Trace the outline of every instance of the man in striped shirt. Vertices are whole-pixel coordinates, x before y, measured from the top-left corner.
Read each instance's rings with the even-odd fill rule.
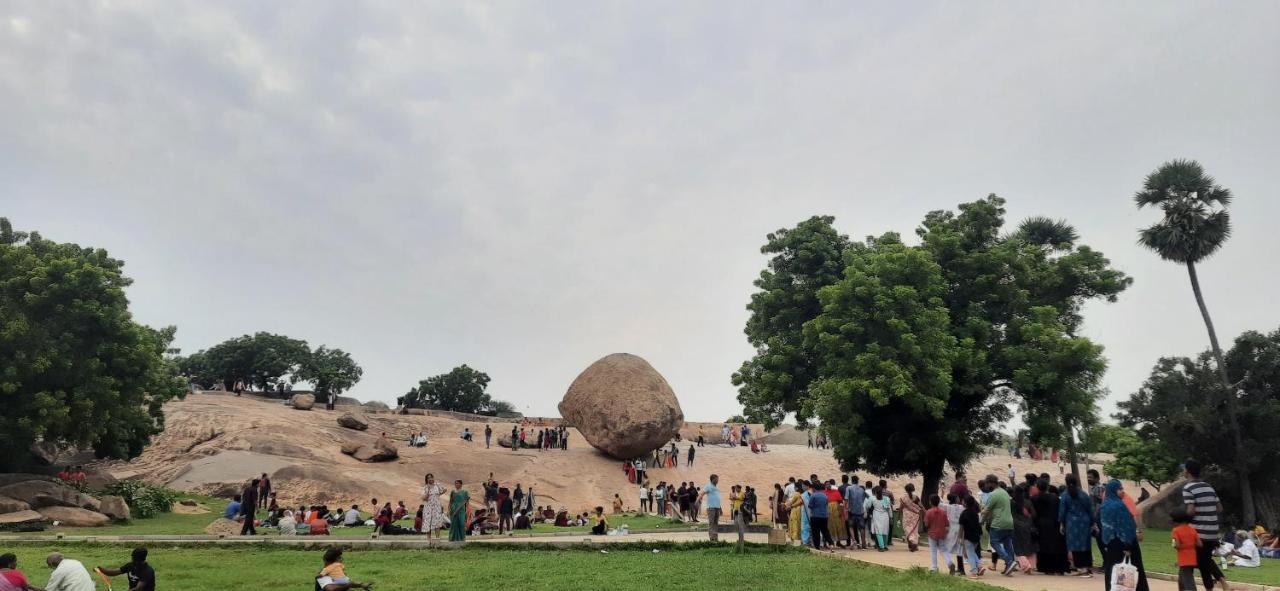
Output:
[[[1220,518],[1223,508],[1215,491],[1211,485],[1201,479],[1201,464],[1197,461],[1189,458],[1184,465],[1184,477],[1187,481],[1182,488],[1183,502],[1189,515],[1192,516],[1192,525],[1204,544],[1197,548],[1197,561],[1205,590],[1212,590],[1216,584],[1223,590],[1229,589],[1223,573],[1214,559],[1213,552],[1220,544]]]

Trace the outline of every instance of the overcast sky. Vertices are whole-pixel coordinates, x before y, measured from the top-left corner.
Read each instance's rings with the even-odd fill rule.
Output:
[[[742,332],[766,233],[816,214],[835,214],[839,228],[856,239],[894,229],[909,236],[925,212],[996,193],[1008,199],[1011,221],[1036,214],[1065,218],[1136,281],[1117,304],[1090,306],[1085,333],[1105,345],[1111,362],[1105,411],[1136,389],[1160,355],[1193,354],[1208,346],[1184,269],[1135,246],[1136,230],[1158,214],[1135,210],[1130,197],[1147,173],[1171,158],[1196,158],[1235,193],[1233,238],[1201,271],[1208,302],[1226,344],[1243,330],[1280,328],[1277,221],[1280,217],[1280,2],[884,2],[497,2],[177,2],[0,0],[0,214],[49,238],[103,247],[127,262],[133,311],[143,323],[178,326],[178,346],[188,353],[260,329],[348,350],[366,370],[354,396],[390,401],[423,378],[466,363],[492,376],[491,392],[531,414],[550,414],[577,373],[608,352],[631,352],[649,360],[671,382],[689,419],[720,420],[740,410],[729,376],[752,352]]]

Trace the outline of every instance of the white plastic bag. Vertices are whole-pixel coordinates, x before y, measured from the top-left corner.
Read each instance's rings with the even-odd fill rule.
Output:
[[[1124,561],[1113,566],[1111,576],[1111,591],[1136,591],[1138,586],[1139,576],[1138,569],[1130,561],[1127,556]]]

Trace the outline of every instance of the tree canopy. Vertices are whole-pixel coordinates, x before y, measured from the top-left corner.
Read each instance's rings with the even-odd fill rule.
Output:
[[[37,233],[15,232],[8,219],[0,218],[0,357],[6,361],[0,372],[0,404],[5,418],[0,423],[0,469],[22,462],[32,442],[41,441],[91,447],[98,457],[129,458],[139,454],[153,435],[163,430],[162,403],[186,393],[175,364],[165,356],[175,331],[172,327],[156,330],[134,321],[124,289],[132,281],[122,274],[123,261],[111,258],[105,250],[46,240]]]
[[[351,388],[361,379],[363,372],[348,353],[339,349],[331,349],[323,345],[308,354],[296,372],[296,377],[312,384],[316,393],[323,400],[331,394],[335,396]]]
[[[411,408],[427,408],[474,414],[514,414],[516,408],[508,402],[493,400],[486,390],[490,380],[489,376],[464,364],[444,374],[436,375],[420,381],[417,387],[397,399],[398,404]]]
[[[1142,441],[1155,445],[1165,457],[1178,462],[1192,457],[1220,475],[1219,492],[1229,498],[1228,507],[1244,509],[1237,502],[1241,497],[1237,466],[1244,465],[1254,489],[1258,513],[1267,523],[1275,523],[1280,514],[1269,501],[1280,488],[1280,329],[1267,334],[1250,331],[1239,336],[1225,356],[1227,377],[1238,387],[1229,395],[1221,388],[1213,354],[1208,350],[1195,358],[1169,357],[1160,359],[1141,388],[1119,404],[1120,410],[1116,417],[1122,424],[1136,429]],[[1224,445],[1224,435],[1230,427],[1226,399],[1228,395],[1236,397],[1244,446],[1251,451],[1240,465],[1233,445]]]
[[[930,211],[916,232],[921,244],[909,247],[893,234],[852,244],[834,230],[831,217],[813,217],[797,226],[770,234],[763,252],[774,255],[756,283],[746,332],[757,353],[733,377],[748,417],[774,425],[791,412],[803,426],[816,417],[831,436],[836,455],[847,470],[869,466],[885,473],[924,473],[927,486],[939,479],[945,464],[962,465],[1000,437],[996,428],[1011,416],[1009,404],[1019,405],[1029,420],[1032,439],[1054,438],[1095,420],[1098,379],[1105,367],[1100,347],[1077,334],[1085,301],[1093,299],[1113,300],[1131,281],[1098,252],[1077,243],[1076,231],[1064,222],[1032,217],[1012,233],[1004,234],[1004,200],[996,196],[960,205],[957,211]],[[880,426],[887,426],[900,436],[877,435]]]

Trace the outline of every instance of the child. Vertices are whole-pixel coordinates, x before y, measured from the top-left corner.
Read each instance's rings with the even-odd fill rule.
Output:
[[[330,547],[324,554],[325,567],[321,570],[316,579],[317,585],[323,591],[346,591],[353,588],[371,589],[374,584],[370,583],[365,584],[354,582],[345,574],[345,567],[341,561],[343,552],[340,548]]]
[[[1204,546],[1196,531],[1190,524],[1192,519],[1184,507],[1177,507],[1171,513],[1171,520],[1176,524],[1171,534],[1173,547],[1176,551],[1179,570],[1178,587],[1179,591],[1196,591],[1195,571],[1197,567],[1197,548]]]
[[[982,576],[985,570],[979,557],[977,549],[982,537],[982,527],[978,502],[972,495],[964,498],[964,509],[958,522],[963,530],[963,539],[966,558],[970,561],[972,578]]]
[[[929,509],[925,512],[924,523],[927,531],[933,572],[938,572],[938,555],[942,554],[949,569],[949,574],[954,575],[956,570],[947,542],[949,527],[949,518],[947,512],[940,507],[942,501],[938,495],[932,495],[929,499]]]

